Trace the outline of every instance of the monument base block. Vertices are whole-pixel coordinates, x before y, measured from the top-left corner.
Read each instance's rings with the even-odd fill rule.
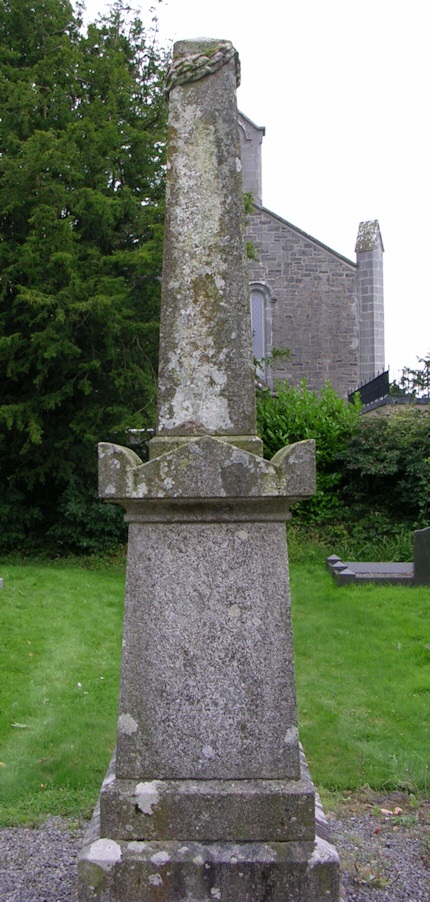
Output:
[[[136,781],[116,779],[111,766],[102,787],[100,798],[100,812],[101,834],[111,839],[157,841],[181,841],[184,836],[198,842],[263,842],[269,839],[277,842],[292,841],[313,841],[315,834],[315,792],[306,767],[302,766],[300,780],[216,780]]]
[[[226,781],[224,796],[222,781],[176,781],[157,781],[139,784],[115,779],[113,758],[102,787],[101,794],[78,858],[78,885],[74,902],[236,902],[339,902],[343,900],[337,852],[331,842],[321,804],[310,777],[302,748],[300,752],[301,775],[299,781]],[[208,841],[208,836],[223,833],[223,841]],[[261,841],[240,841],[247,834],[252,839],[260,835]],[[157,828],[166,838],[151,838]],[[239,831],[233,841],[226,841],[234,829]],[[277,840],[283,833],[292,837],[287,841]],[[182,833],[177,838],[182,816]],[[230,810],[223,800],[230,800]],[[195,819],[190,816],[194,805]],[[146,839],[135,839],[145,833]],[[118,836],[119,825],[123,836]]]
[[[78,868],[79,881],[77,902],[176,902],[239,902],[261,902],[266,899],[272,902],[339,902],[340,891],[339,860],[334,846],[318,837],[312,842],[223,843],[118,841],[100,837],[99,819],[95,814],[79,857]]]

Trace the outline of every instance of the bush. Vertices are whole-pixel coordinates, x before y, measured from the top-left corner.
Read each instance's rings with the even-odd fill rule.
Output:
[[[361,406],[358,400],[348,406],[337,394],[328,382],[319,396],[308,388],[304,380],[299,387],[291,387],[288,383],[278,384],[276,396],[271,395],[267,389],[257,396],[258,430],[264,444],[265,457],[271,458],[282,446],[306,439],[316,439],[317,487],[314,499],[300,503],[298,517],[303,522],[324,523],[342,515],[344,506],[339,489],[342,478],[342,468],[339,463],[339,458],[358,426]]]
[[[292,507],[294,515],[290,535],[301,556],[304,537],[311,542],[321,556],[335,552],[347,560],[411,560],[413,530],[427,526],[430,510],[430,412],[413,407],[402,408],[387,416],[362,417],[359,403],[347,406],[328,384],[319,397],[303,383],[297,388],[278,384],[276,397],[265,391],[258,396],[257,405],[259,431],[264,443],[265,455],[269,458],[284,445],[312,437],[316,441],[317,489],[314,498]]]
[[[421,528],[427,525],[430,509],[430,412],[411,406],[397,410],[388,416],[368,417],[363,418],[340,456],[343,472],[341,489],[345,500],[351,512],[356,518],[369,520],[369,516],[380,521],[383,530],[400,523],[411,529]]]

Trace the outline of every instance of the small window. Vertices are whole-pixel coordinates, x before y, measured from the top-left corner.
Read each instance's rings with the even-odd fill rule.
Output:
[[[272,348],[273,311],[276,300],[269,287],[263,282],[251,282],[250,289],[250,298],[251,320],[254,358],[259,361],[264,361],[271,356]],[[264,362],[257,364],[257,376],[268,385],[272,386],[273,379],[270,365]]]
[[[251,289],[251,318],[253,341],[253,354],[256,359],[260,360],[266,356],[265,315],[265,299],[262,291],[257,289]]]

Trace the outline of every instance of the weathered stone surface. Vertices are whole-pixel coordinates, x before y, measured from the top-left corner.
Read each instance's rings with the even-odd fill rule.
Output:
[[[206,844],[191,841],[173,842],[118,841],[101,837],[98,817],[96,812],[79,856],[78,865],[79,880],[77,902],[180,902],[240,902],[261,902],[265,899],[278,902],[338,902],[340,890],[339,862],[337,854],[331,843],[318,837],[312,842],[293,842],[247,843],[227,842]]]
[[[315,836],[315,793],[308,775],[302,771],[301,779],[293,781],[238,780],[138,781],[117,780],[114,775],[109,776],[103,786],[100,800],[101,814],[101,834],[114,839],[143,840],[190,840],[202,842],[234,841],[238,842],[271,841],[313,841]]]
[[[191,440],[189,436],[167,436],[156,436],[149,441],[149,455],[150,459],[156,458],[165,453],[178,449]],[[223,435],[222,440],[246,451],[259,456],[263,456],[263,442],[257,435],[237,435],[227,436]]]
[[[117,774],[122,779],[295,779],[299,778],[298,744],[285,527],[282,522],[188,522],[130,523],[121,686],[118,728]]]
[[[269,461],[210,436],[189,441],[151,461],[143,463],[135,453],[124,447],[108,443],[99,443],[99,495],[106,500],[122,502],[131,499],[183,499],[188,497],[205,499],[231,497],[281,497],[289,499],[289,503],[313,495],[315,490],[315,444],[313,440],[301,442],[283,449]]]
[[[231,60],[213,75],[176,87],[170,92],[165,235],[163,262],[163,290],[161,320],[157,434],[162,435],[255,435],[256,425],[249,301],[244,250],[244,207],[236,97],[237,63],[233,54]],[[175,63],[190,55],[212,55],[229,42],[203,39],[176,43],[174,54]]]
[[[315,440],[306,440],[289,445],[279,450],[271,459],[271,463],[278,471],[282,472],[285,478],[285,493],[288,497],[300,499],[311,497],[315,494],[316,486]]]

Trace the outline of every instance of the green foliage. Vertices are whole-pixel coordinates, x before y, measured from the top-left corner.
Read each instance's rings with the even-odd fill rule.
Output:
[[[430,513],[430,411],[412,405],[402,406],[386,416],[361,416],[359,400],[347,407],[328,384],[319,397],[304,384],[294,389],[287,384],[278,386],[276,396],[264,391],[257,398],[259,432],[264,442],[265,455],[269,458],[284,445],[312,437],[316,442],[317,490],[314,498],[295,507],[293,523],[299,539],[301,529],[329,554],[335,552],[348,560],[412,560],[412,530],[427,526]]]
[[[3,549],[19,546],[29,549],[47,541],[60,548],[101,550],[124,536],[120,512],[95,502],[97,440],[127,441],[125,429],[152,426],[154,417],[162,243],[165,110],[163,91],[165,57],[138,18],[130,19],[121,0],[83,34],[80,20],[67,0],[10,0],[0,3],[0,229],[0,516],[9,526],[2,538]],[[86,503],[91,508],[88,519],[84,513]]]
[[[343,560],[378,561],[412,561],[413,534],[411,529],[401,523],[388,521],[383,524],[380,517],[373,517],[367,511],[362,520],[357,521],[346,505],[340,518],[327,521],[309,523],[300,519],[300,510],[297,511],[287,529],[289,554],[290,560],[296,563],[318,562],[323,566],[327,557],[335,553]]]
[[[244,207],[246,215],[252,214],[254,210],[254,198],[252,192],[244,192]]]
[[[316,443],[317,477],[317,490],[314,498],[300,505],[300,519],[309,522],[321,522],[340,515],[343,504],[338,490],[342,475],[338,459],[357,426],[361,409],[359,401],[349,406],[339,398],[328,382],[319,396],[308,388],[304,380],[299,387],[294,388],[285,383],[277,385],[276,397],[266,390],[257,396],[257,413],[259,434],[263,440],[265,457],[271,458],[282,446],[306,439],[314,439]]]
[[[264,366],[271,367],[274,363],[289,360],[291,357],[291,350],[287,348],[283,349],[273,348],[269,354],[261,358],[254,358],[254,366],[257,376],[258,374],[258,369]]]
[[[408,367],[403,368],[402,375],[400,381],[400,389],[399,393],[406,395],[429,398],[430,396],[430,351],[425,358],[417,358],[419,364],[422,364],[416,370]]]
[[[254,207],[253,196],[252,192],[244,192],[244,204],[245,214],[247,225],[248,223],[248,215],[253,212]],[[255,247],[252,241],[248,240],[245,243],[245,251],[247,259],[253,260],[257,259]]]
[[[407,396],[408,393],[404,387],[395,380],[390,383],[389,390],[389,395],[393,397],[402,397]]]
[[[247,259],[253,260],[257,259],[255,247],[252,241],[247,240],[245,244],[245,250]]]
[[[339,455],[343,465],[342,491],[353,518],[366,519],[367,533],[373,522],[375,530],[380,533],[389,530],[391,523],[397,523],[412,529],[427,526],[430,509],[430,411],[407,405],[395,411],[388,416],[363,417],[345,450]]]
[[[349,405],[339,398],[328,382],[320,394],[309,390],[304,379],[299,387],[292,387],[287,383],[277,383],[275,396],[266,390],[260,393],[257,398],[257,410],[259,433],[263,440],[265,455],[270,458],[284,445],[310,438],[317,440],[317,460],[320,465],[328,466],[334,462],[359,422],[361,408],[359,402]]]

